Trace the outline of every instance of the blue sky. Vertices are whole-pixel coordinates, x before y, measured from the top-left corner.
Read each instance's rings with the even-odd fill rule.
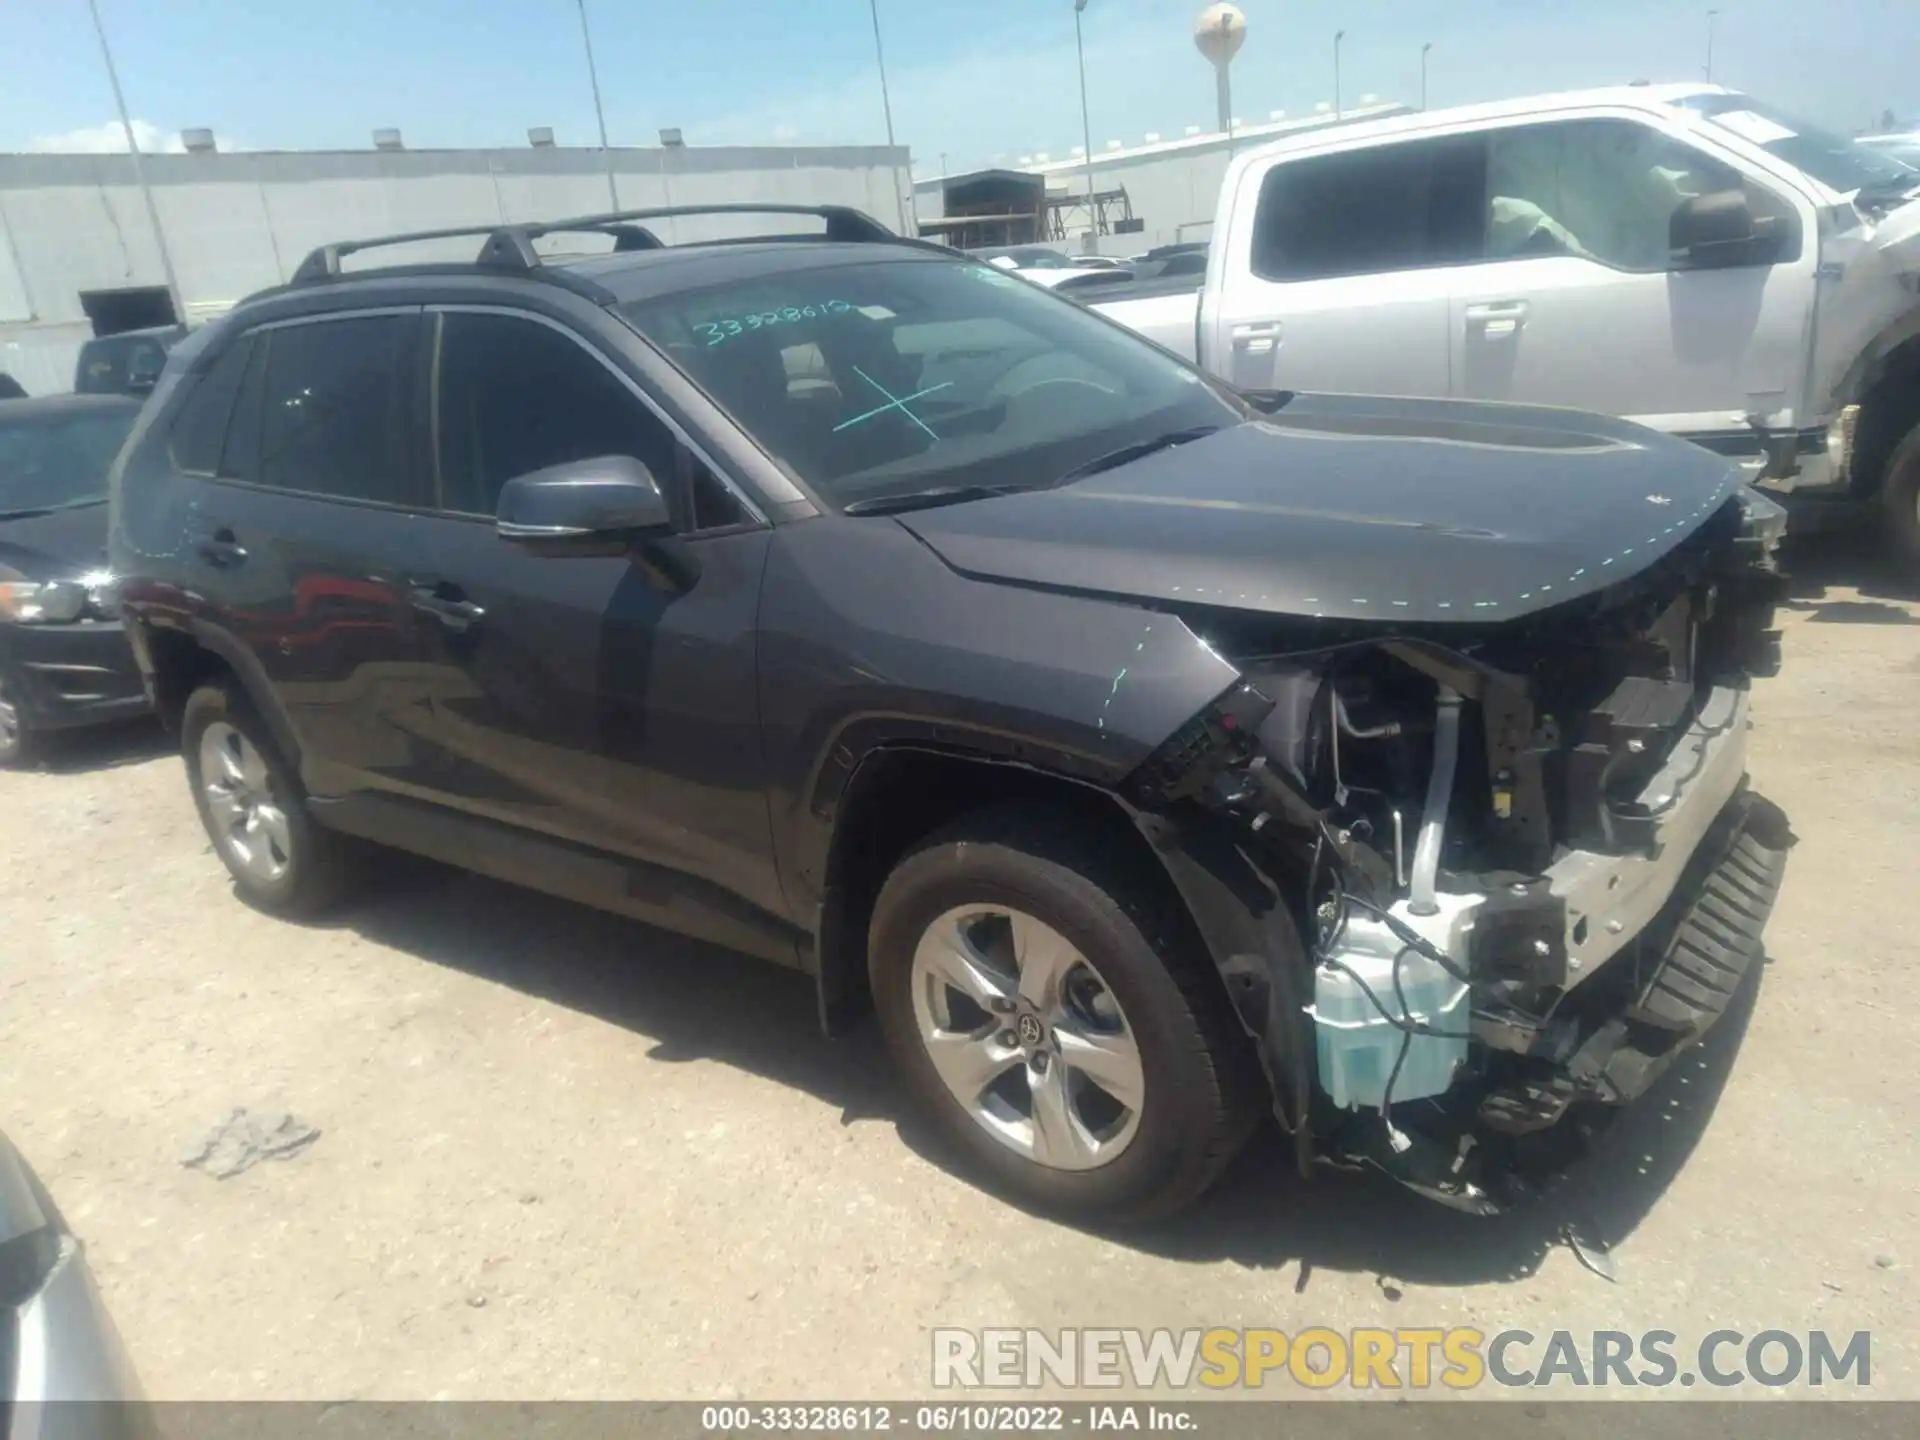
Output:
[[[198,124],[247,149],[365,148],[375,126],[398,125],[412,147],[524,144],[528,125],[553,125],[562,144],[592,144],[595,136],[574,0],[100,0],[132,114],[164,136]],[[1344,27],[1343,96],[1417,99],[1419,45],[1431,40],[1430,99],[1435,106],[1592,83],[1699,77],[1706,53],[1706,5],[1667,0],[1347,0],[1243,0],[1250,37],[1235,67],[1235,109],[1251,123],[1280,108],[1299,115],[1332,98],[1332,32]],[[651,145],[660,126],[681,126],[689,143],[880,141],[884,135],[867,0],[731,0],[670,6],[633,0],[587,0],[613,141]],[[1080,136],[1071,0],[880,0],[897,132],[925,172],[1043,151],[1063,159]],[[1914,0],[1723,0],[1717,27],[1714,76],[1835,127],[1862,128],[1884,107],[1920,119]],[[1188,39],[1197,0],[1091,0],[1085,19],[1094,146],[1210,121],[1212,77]],[[0,0],[0,150],[83,146],[115,113],[83,0]]]

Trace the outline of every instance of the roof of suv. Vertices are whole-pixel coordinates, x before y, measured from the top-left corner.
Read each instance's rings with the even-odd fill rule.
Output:
[[[626,252],[554,260],[553,264],[603,285],[621,303],[648,300],[664,294],[752,278],[872,261],[961,259],[965,257],[918,245],[877,246],[871,243],[830,242],[806,237],[672,246],[658,250]]]
[[[321,246],[309,254],[286,284],[248,296],[236,310],[266,301],[301,296],[319,298],[357,282],[380,285],[454,278],[555,283],[586,294],[600,304],[621,304],[737,280],[832,267],[883,256],[890,260],[962,259],[960,252],[926,240],[895,235],[869,216],[844,206],[725,204],[613,213],[552,222],[521,222],[348,240]],[[825,220],[825,233],[718,238],[667,245],[636,221],[738,213],[801,214]],[[349,271],[342,262],[361,251],[463,239],[473,240],[479,248],[472,261],[377,265]],[[534,242],[555,235],[594,235],[615,242],[610,253],[541,254]]]

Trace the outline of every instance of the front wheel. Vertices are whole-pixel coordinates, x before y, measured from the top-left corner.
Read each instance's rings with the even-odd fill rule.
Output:
[[[1915,426],[1898,445],[1889,459],[1882,487],[1882,500],[1886,522],[1885,534],[1889,548],[1910,575],[1920,575],[1920,426]]]
[[[1224,993],[1185,916],[1122,848],[1038,809],[1014,809],[969,818],[924,842],[894,869],[876,904],[870,939],[875,1004],[891,1050],[918,1102],[949,1139],[1000,1187],[1038,1208],[1068,1215],[1137,1219],[1173,1212],[1196,1198],[1236,1153],[1259,1115],[1251,1056],[1227,1012]]]

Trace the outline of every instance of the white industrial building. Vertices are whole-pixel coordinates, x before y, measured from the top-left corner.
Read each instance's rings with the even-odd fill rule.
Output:
[[[285,281],[309,250],[328,241],[496,222],[551,220],[621,208],[745,202],[851,205],[897,227],[904,219],[908,152],[890,147],[729,148],[585,149],[554,147],[546,131],[534,131],[528,148],[507,150],[408,150],[388,131],[366,152],[216,152],[205,132],[189,132],[187,153],[141,156],[187,324],[217,316],[246,295]],[[130,155],[0,154],[0,365],[34,395],[70,390],[79,346],[94,334],[168,321],[174,311],[159,247]],[[725,222],[677,221],[662,227],[663,239],[691,238]]]
[[[1092,170],[1096,193],[1124,191],[1128,210],[1142,225],[1138,233],[1100,234],[1095,249],[1109,255],[1135,254],[1157,245],[1208,240],[1225,171],[1234,155],[1269,142],[1337,125],[1408,113],[1407,104],[1375,102],[1348,108],[1338,115],[1328,112],[1290,119],[1277,114],[1265,122],[1202,133],[1197,126],[1175,139],[1152,135],[1135,147],[1113,141],[1095,154]],[[1069,157],[1024,156],[1013,171],[1043,177],[1050,199],[1082,200],[1088,187],[1088,167],[1080,146]],[[943,195],[947,182],[961,176],[931,176],[914,181],[915,213],[922,223],[944,218]],[[1084,207],[1059,209],[1073,250],[1082,251],[1088,216]],[[1111,221],[1117,209],[1110,202],[1102,207]]]

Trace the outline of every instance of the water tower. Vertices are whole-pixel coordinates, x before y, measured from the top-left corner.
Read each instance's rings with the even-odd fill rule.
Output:
[[[1196,46],[1216,70],[1219,130],[1230,134],[1232,127],[1232,110],[1230,69],[1232,60],[1244,43],[1246,32],[1245,15],[1235,4],[1217,3],[1207,6],[1196,18],[1194,36]]]

